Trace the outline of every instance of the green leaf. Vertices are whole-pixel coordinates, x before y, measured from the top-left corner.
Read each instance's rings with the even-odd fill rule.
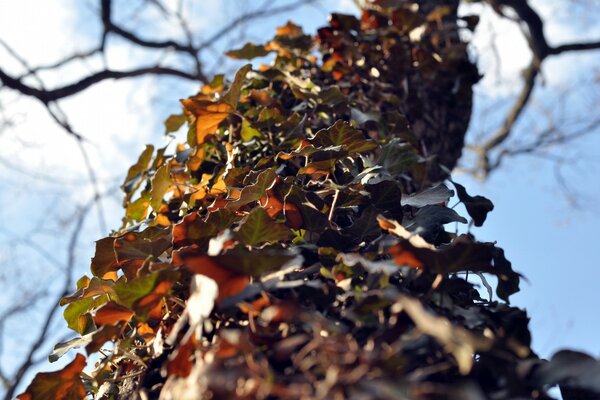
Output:
[[[228,91],[224,94],[222,98],[224,102],[228,104],[235,110],[237,106],[243,82],[246,75],[252,68],[252,64],[247,64],[239,69],[236,74],[234,80],[230,86]]]
[[[284,225],[273,221],[262,207],[257,207],[241,222],[236,234],[237,237],[245,244],[251,246],[256,246],[264,243],[271,242],[271,243],[286,239],[290,236],[290,230]]]
[[[149,211],[150,201],[150,193],[143,193],[142,196],[133,202],[129,203],[126,208],[126,221],[140,221],[144,220],[147,216]]]
[[[178,131],[187,120],[186,116],[183,114],[173,114],[168,117],[164,122],[165,128],[165,134],[167,134]]]
[[[178,271],[172,270],[162,270],[131,280],[127,280],[123,277],[119,279],[115,285],[115,292],[118,297],[118,303],[137,312],[135,305],[137,301],[151,293],[160,282],[174,282],[179,276]]]
[[[151,183],[152,187],[151,192],[150,204],[152,208],[157,213],[162,203],[162,201],[164,196],[168,191],[172,184],[170,176],[170,166],[167,164],[159,168],[153,178]]]
[[[259,130],[256,129],[252,127],[250,123],[245,119],[242,122],[241,135],[242,141],[247,142],[256,137],[258,138],[262,136]]]
[[[83,317],[90,311],[104,304],[108,301],[108,295],[103,295],[96,298],[90,297],[75,301],[69,304],[64,310],[63,315],[67,323],[69,328],[80,334],[85,334],[91,326],[91,319]]]
[[[256,45],[250,42],[245,44],[242,48],[228,51],[224,54],[234,59],[243,59],[250,60],[259,57],[263,57],[269,54],[271,50],[267,50],[264,45]]]

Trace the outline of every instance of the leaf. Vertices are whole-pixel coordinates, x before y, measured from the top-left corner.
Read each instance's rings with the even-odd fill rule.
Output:
[[[170,116],[164,121],[165,129],[165,134],[167,134],[178,131],[183,125],[187,120],[186,116],[183,114],[174,114]]]
[[[242,122],[241,135],[242,141],[247,142],[256,137],[256,138],[260,138],[262,136],[260,131],[252,127],[250,123],[245,119]]]
[[[237,71],[234,80],[231,84],[228,91],[224,94],[222,98],[224,102],[228,104],[234,110],[236,109],[238,104],[242,85],[247,74],[252,68],[252,64],[246,64]]]
[[[221,101],[215,102],[206,99],[206,96],[198,96],[180,100],[186,111],[196,117],[195,128],[195,137],[188,137],[188,142],[191,145],[198,145],[204,143],[209,135],[214,134],[221,123],[228,117],[230,113],[235,111],[238,103],[242,85],[246,74],[251,70],[251,64],[247,64],[237,71],[234,80],[231,84],[228,91],[221,97]]]
[[[345,230],[349,233],[356,239],[356,242],[360,242],[374,238],[382,234],[382,232],[377,220],[378,211],[373,207],[369,207],[363,210],[359,218],[353,223],[351,227]]]
[[[151,187],[151,191],[150,204],[152,208],[157,213],[162,203],[163,198],[170,188],[172,184],[170,174],[170,166],[167,164],[159,168],[154,176],[152,180]]]
[[[302,221],[302,229],[315,232],[321,232],[327,228],[329,223],[327,215],[322,212],[321,213],[322,205],[317,203],[318,201],[322,202],[321,199],[307,191],[305,191],[297,185],[293,185],[286,187],[282,185],[276,188],[278,198],[283,198],[285,203],[293,205],[298,211],[300,215],[296,215],[297,219]]]
[[[180,223],[175,225],[173,229],[173,247],[178,248],[195,244],[200,248],[205,249],[208,245],[209,240],[225,229],[229,227],[236,219],[233,213],[226,209],[220,209],[209,214],[205,221],[196,213],[191,213],[184,217]]]
[[[231,50],[225,53],[228,56],[234,59],[243,59],[250,60],[259,57],[263,57],[269,54],[270,50],[266,49],[264,45],[256,45],[250,42],[245,44],[241,49]]]
[[[148,312],[151,308],[167,294],[170,288],[179,276],[178,272],[171,269],[165,269],[131,280],[126,280],[122,278],[115,284],[115,292],[118,297],[118,303],[130,309],[134,310],[141,316]]]
[[[402,194],[400,187],[396,181],[383,181],[370,185],[366,185],[365,189],[369,192],[372,205],[380,210],[386,210],[395,211],[399,209],[401,204]]]
[[[83,285],[74,293],[68,296],[63,297],[60,301],[60,306],[65,305],[84,298],[95,297],[106,294],[112,294],[114,286],[114,280],[110,279],[104,279],[96,277],[91,278],[93,279],[86,279],[86,282],[81,284]]]
[[[467,223],[468,221],[453,210],[444,206],[434,205],[427,205],[419,209],[412,218],[407,217],[403,218],[402,225],[407,229],[422,236],[428,241],[433,242],[441,230],[443,225],[453,222]]]
[[[82,354],[77,354],[74,360],[61,370],[54,372],[48,372],[38,373],[33,380],[24,393],[16,397],[20,400],[69,400],[84,399],[86,396],[86,391],[80,376],[86,365],[86,359]]]
[[[488,199],[479,195],[473,197],[468,194],[463,186],[455,182],[452,182],[456,188],[458,197],[465,206],[466,210],[473,219],[474,225],[478,227],[482,226],[486,218],[488,213],[494,209],[493,203]]]
[[[239,247],[228,251],[224,254],[210,256],[199,253],[194,249],[190,247],[177,251],[174,260],[175,265],[183,265],[192,272],[202,274],[210,277],[218,283],[231,274],[235,274],[247,276],[259,277],[266,273],[277,270],[297,256],[293,252],[276,247],[271,247],[249,250]]]
[[[181,101],[186,110],[196,117],[195,128],[195,136],[191,144],[195,145],[203,144],[210,135],[214,134],[219,126],[229,115],[233,110],[232,106],[226,103],[217,103],[205,100],[200,100],[193,98],[183,99]]]
[[[97,326],[110,325],[114,325],[120,322],[127,322],[133,317],[134,313],[133,311],[113,301],[110,301],[95,311],[93,318],[94,322]]]
[[[284,25],[276,28],[276,35],[279,36],[288,36],[292,37],[299,36],[303,34],[302,28],[291,21],[289,21]]]
[[[142,174],[146,171],[152,158],[152,155],[154,151],[154,145],[146,145],[145,149],[139,157],[137,162],[129,168],[129,169],[123,184],[121,187],[127,194],[131,193],[136,189],[139,184],[139,179]],[[127,199],[130,197],[126,197]]]
[[[64,318],[67,323],[69,328],[82,335],[88,332],[91,327],[93,329],[91,317],[88,313],[92,310],[104,304],[108,301],[109,297],[105,295],[95,298],[89,297],[73,302],[66,307],[63,313]]]
[[[345,121],[338,120],[333,125],[328,128],[318,131],[310,141],[315,147],[342,146],[343,149],[351,153],[364,152],[372,150],[378,147],[377,143],[367,139],[361,131],[353,128]]]
[[[92,333],[56,344],[54,348],[52,353],[48,357],[49,362],[52,363],[56,361],[70,350],[84,346],[92,342]]]
[[[205,276],[215,281],[218,287],[218,296],[216,301],[220,302],[225,298],[241,292],[249,284],[249,276],[240,272],[235,271],[220,263],[216,257],[202,254],[191,248],[184,248],[174,253],[174,263],[183,265],[191,272]]]
[[[508,302],[509,296],[519,291],[520,275],[512,270],[511,264],[506,260],[503,250],[490,243],[484,243],[474,242],[468,235],[461,235],[450,244],[436,249],[422,247],[417,243],[413,244],[410,240],[405,240],[389,248],[388,252],[398,265],[406,265],[416,268],[426,268],[440,274],[444,274],[463,271],[483,272],[495,275],[499,278],[496,293],[502,299]]]
[[[140,221],[145,220],[147,216],[149,211],[150,201],[150,193],[145,193],[135,201],[128,204],[126,208],[126,219],[129,221]]]
[[[234,211],[247,204],[261,199],[266,194],[267,190],[271,189],[276,182],[277,178],[277,174],[271,169],[267,169],[261,172],[260,172],[256,179],[255,183],[246,186],[241,190],[239,198],[235,201],[229,203],[226,207],[228,209]]]
[[[454,195],[453,191],[443,184],[441,184],[427,188],[419,192],[408,195],[403,197],[401,203],[404,206],[423,207],[429,205],[446,204],[450,198]]]
[[[426,241],[420,236],[416,234],[411,233],[404,227],[396,221],[388,219],[380,215],[377,218],[379,224],[381,228],[390,232],[396,235],[401,238],[409,241],[412,245],[416,247],[427,248],[434,250],[435,248],[434,246]]]
[[[114,245],[115,237],[106,237],[95,242],[96,244],[95,254],[92,259],[91,264],[91,271],[95,277],[100,277],[108,272],[118,269],[116,255],[114,251]]]
[[[251,246],[257,246],[269,242],[274,243],[286,239],[290,236],[290,231],[285,225],[274,222],[263,208],[257,207],[242,221],[236,233],[236,237],[240,239],[245,244]]]
[[[172,238],[171,229],[158,227],[150,227],[140,232],[130,232],[118,237],[114,241],[114,251],[118,263],[122,263],[131,260],[144,260],[149,257],[156,258],[171,246]]]
[[[407,143],[403,143],[395,137],[382,147],[378,164],[388,171],[391,176],[398,176],[410,172],[421,159],[419,155],[411,145]]]

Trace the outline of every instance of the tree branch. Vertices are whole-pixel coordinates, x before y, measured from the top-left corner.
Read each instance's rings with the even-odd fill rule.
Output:
[[[124,71],[103,70],[89,75],[77,82],[54,89],[45,90],[32,87],[27,85],[20,80],[9,75],[0,68],[0,81],[7,87],[29,96],[34,97],[46,104],[74,95],[101,81],[109,79],[119,79],[143,76],[146,75],[162,75],[173,76],[194,81],[203,80],[199,76],[172,68],[159,66],[150,66]]]
[[[543,61],[548,57],[568,52],[600,49],[600,41],[582,42],[576,42],[553,47],[548,44],[544,31],[544,24],[542,19],[526,0],[486,0],[499,15],[506,17],[502,7],[510,7],[517,16],[516,20],[527,27],[526,38],[533,55],[531,63],[523,72],[523,87],[505,118],[500,128],[484,141],[483,145],[471,146],[479,158],[477,172],[484,177],[500,165],[500,159],[507,155],[506,151],[502,152],[494,162],[490,162],[490,153],[509,138],[514,129],[515,124],[527,106],[536,84],[536,79],[540,72]]]

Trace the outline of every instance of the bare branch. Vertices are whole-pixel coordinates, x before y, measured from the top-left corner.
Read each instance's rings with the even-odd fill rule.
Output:
[[[173,68],[158,66],[150,66],[124,71],[103,70],[90,75],[77,82],[61,87],[54,89],[46,90],[34,88],[25,84],[18,79],[10,76],[0,69],[0,81],[7,87],[18,91],[23,94],[34,97],[45,104],[68,97],[80,92],[101,81],[109,79],[119,79],[143,76],[146,75],[164,75],[177,77],[195,81],[202,80],[198,76],[179,70]]]
[[[495,132],[480,145],[471,147],[479,158],[477,170],[477,174],[484,177],[499,166],[502,158],[511,153],[504,150],[498,155],[495,161],[490,162],[490,153],[508,139],[513,131],[515,124],[529,103],[536,84],[536,79],[540,72],[543,61],[549,57],[567,52],[600,49],[600,41],[584,42],[577,42],[553,47],[548,44],[544,31],[544,23],[538,13],[530,6],[526,0],[486,0],[500,15],[506,17],[502,7],[510,7],[517,16],[516,21],[526,26],[526,37],[533,55],[531,63],[523,72],[523,86],[513,105],[506,116],[500,128]]]
[[[551,48],[549,54],[550,55],[555,55],[560,54],[566,52],[574,51],[578,51],[593,50],[600,49],[600,41],[593,42],[585,42],[565,44]]]

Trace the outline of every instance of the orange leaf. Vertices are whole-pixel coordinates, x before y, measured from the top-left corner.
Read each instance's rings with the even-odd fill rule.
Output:
[[[158,283],[154,289],[150,293],[136,301],[133,307],[137,310],[150,310],[151,317],[162,317],[162,301],[164,297],[168,294],[170,290],[174,283],[170,281],[163,281]]]
[[[32,382],[27,388],[25,392],[16,397],[20,400],[67,400],[84,399],[86,396],[85,388],[80,378],[80,375],[86,364],[86,359],[82,354],[77,354],[74,360],[60,371],[52,372],[38,373]]]
[[[389,249],[389,253],[393,258],[395,263],[399,265],[403,265],[418,269],[424,268],[424,264],[411,252],[403,248],[401,244],[396,244]]]
[[[233,109],[229,104],[221,102],[222,103],[214,103],[191,98],[189,99],[182,99],[181,101],[187,111],[196,117],[196,139],[198,144],[203,144],[208,136],[215,133],[221,122],[227,118],[229,114]]]
[[[192,359],[196,346],[196,342],[195,335],[190,334],[179,346],[170,356],[166,367],[168,376],[175,376],[186,377],[190,374],[193,364]]]
[[[112,301],[107,303],[96,311],[93,318],[94,322],[97,326],[108,325],[113,325],[119,322],[123,321],[128,322],[134,314],[133,311]]]
[[[223,267],[217,262],[212,257],[200,254],[189,254],[188,251],[193,251],[193,249],[187,248],[182,251],[174,252],[173,262],[177,264],[181,263],[189,270],[194,273],[200,274],[208,277],[214,280],[217,284],[219,288],[219,294],[217,298],[217,302],[221,301],[225,298],[241,292],[249,284],[249,277],[229,270]]]
[[[276,28],[276,35],[279,36],[283,36],[294,37],[299,36],[303,34],[302,28],[299,26],[295,24],[290,21],[288,21],[286,25]]]

